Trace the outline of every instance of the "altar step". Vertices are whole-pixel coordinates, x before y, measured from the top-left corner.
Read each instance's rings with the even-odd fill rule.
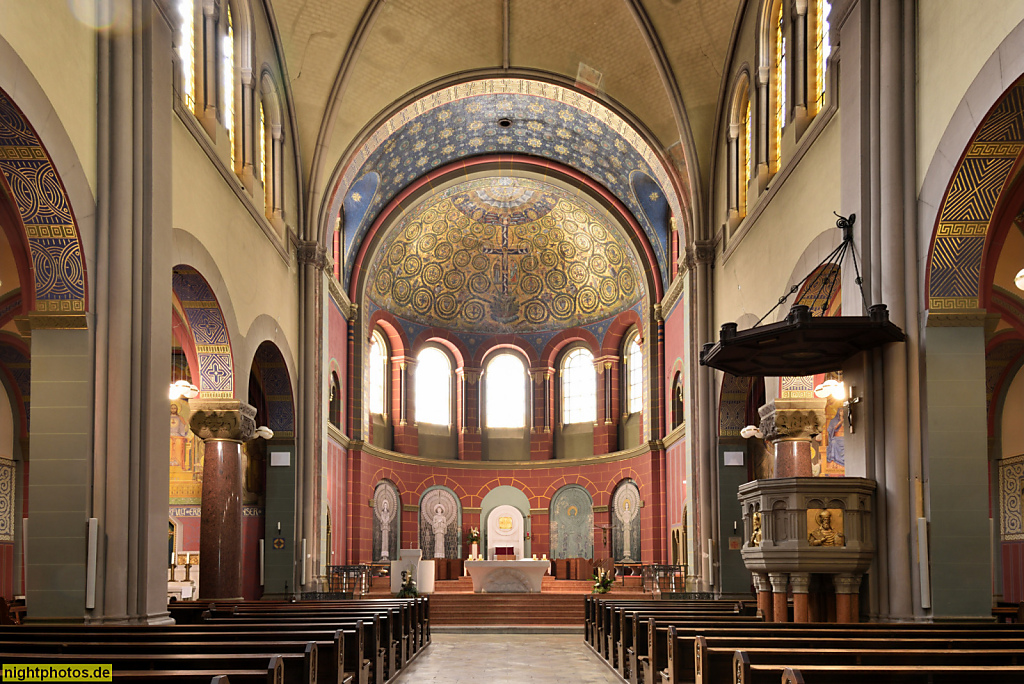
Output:
[[[569,594],[578,595],[591,594],[593,587],[593,582],[588,580],[562,580],[546,575],[542,580],[542,594]],[[468,577],[462,577],[452,580],[436,580],[434,595],[447,594],[473,594],[472,578]],[[612,595],[628,594],[642,595],[641,577],[630,577],[617,579],[610,592]],[[374,577],[372,581],[368,597],[382,597],[391,595],[390,584],[390,577]]]
[[[481,594],[436,593],[430,597],[430,612],[431,626],[507,626],[546,625],[583,626],[584,606],[583,596],[578,594]]]

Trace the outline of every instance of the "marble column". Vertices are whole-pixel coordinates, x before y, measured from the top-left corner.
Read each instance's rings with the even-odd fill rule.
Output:
[[[788,573],[768,573],[768,578],[772,588],[773,602],[773,622],[789,622],[788,615],[787,594],[789,575]]]
[[[825,426],[825,399],[811,398],[780,398],[770,402],[759,409],[761,421],[760,428],[767,441],[771,443],[773,452],[773,478],[813,477],[811,464],[812,452],[811,439],[822,432]]]
[[[753,584],[754,582],[757,598],[757,607],[761,612],[765,622],[773,622],[773,600],[771,587],[767,573],[753,573]]]
[[[810,573],[802,572],[800,573],[790,573],[790,582],[793,592],[794,622],[810,622],[808,598],[810,579]]]
[[[204,456],[200,534],[200,599],[233,600],[242,598],[242,443],[251,438],[255,430],[255,408],[241,401],[232,399],[200,399],[190,400],[191,415],[190,424],[192,431],[204,441]]]
[[[833,577],[836,595],[836,622],[841,623],[854,623],[859,621],[859,589],[862,575],[843,573]]]

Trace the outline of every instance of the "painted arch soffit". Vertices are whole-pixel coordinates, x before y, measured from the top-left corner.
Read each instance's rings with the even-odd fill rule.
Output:
[[[33,265],[35,310],[52,314],[83,314],[87,309],[86,272],[77,223],[62,182],[49,156],[31,125],[6,93],[0,90],[0,178],[17,205],[27,237]]]
[[[603,211],[580,195],[538,179],[502,176],[477,178],[432,191],[390,225],[373,256],[364,292],[376,306],[416,323],[467,332],[534,332],[594,323],[630,308],[646,294],[637,255],[621,230]]]
[[[663,285],[668,282],[671,238],[670,218],[684,215],[668,169],[658,153],[635,128],[602,103],[564,87],[530,79],[508,78],[473,81],[441,89],[404,107],[375,129],[347,163],[336,188],[335,202],[344,206],[344,275],[346,288],[362,241],[378,214],[401,190],[418,177],[463,158],[485,154],[518,153],[550,159],[581,172],[608,189],[635,217],[653,247]]]

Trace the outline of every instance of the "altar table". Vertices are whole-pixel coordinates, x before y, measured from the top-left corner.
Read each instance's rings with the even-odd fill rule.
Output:
[[[474,593],[541,593],[542,577],[550,570],[550,561],[524,559],[504,561],[476,560],[465,562],[465,567],[473,581]]]

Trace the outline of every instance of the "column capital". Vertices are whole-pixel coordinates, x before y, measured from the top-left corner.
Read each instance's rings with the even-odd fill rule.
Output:
[[[789,579],[789,573],[768,573],[768,578],[774,593],[786,593]]]
[[[242,401],[233,399],[208,399],[199,398],[188,401],[191,412],[190,427],[195,434],[204,440],[219,439],[243,442],[249,440],[255,432],[255,422],[256,408]]]
[[[790,573],[790,583],[794,594],[805,594],[809,593],[810,573],[800,572],[802,573]]]
[[[313,265],[319,270],[326,270],[328,262],[326,249],[317,241],[313,240],[309,241],[301,240],[297,242],[296,253],[296,257],[299,264],[304,265]]]
[[[809,441],[813,436],[822,433],[825,423],[825,400],[816,398],[780,398],[766,404],[759,409],[760,427],[765,439],[770,442],[779,441]]]
[[[833,581],[835,588],[836,594],[858,594],[862,576],[846,573],[841,573],[833,576]]]
[[[755,586],[757,592],[767,592],[771,591],[768,575],[765,573],[752,573],[753,583]]]

